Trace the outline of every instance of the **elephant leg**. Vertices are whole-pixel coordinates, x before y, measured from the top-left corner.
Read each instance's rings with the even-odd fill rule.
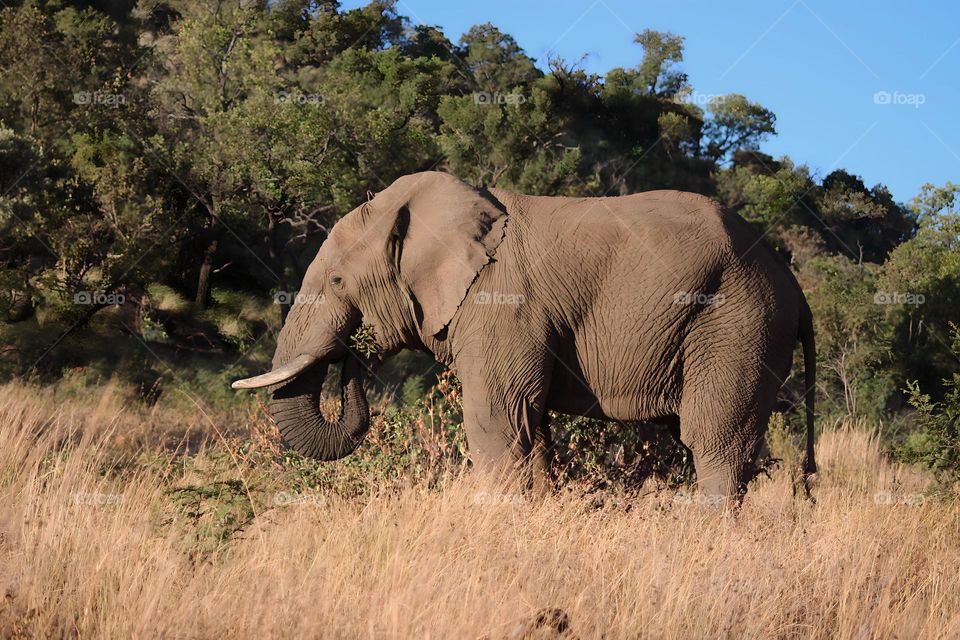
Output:
[[[538,495],[548,495],[553,489],[552,465],[554,452],[548,414],[544,411],[539,427],[536,432],[530,458],[530,462],[532,477],[532,488],[534,493]]]
[[[484,390],[477,389],[463,380],[463,425],[466,436],[470,459],[474,468],[485,472],[498,470],[511,464],[515,461],[514,449],[516,434],[505,413],[494,408]]]
[[[719,506],[728,501],[739,503],[746,491],[745,467],[755,449],[755,445],[747,442],[727,442],[721,447],[711,447],[703,441],[694,440],[689,446],[693,454],[694,465],[697,476],[697,486],[705,499],[705,503]]]
[[[740,376],[729,376],[730,384],[722,388],[717,382],[722,380],[714,373],[712,377],[713,385],[699,387],[697,393],[683,399],[680,410],[680,440],[692,451],[698,486],[708,503],[720,504],[730,501],[738,505],[745,493],[749,466],[753,460],[762,441],[773,406],[777,387],[756,373],[745,372]]]
[[[549,482],[549,472],[550,440],[543,423],[545,391],[538,388],[531,393],[531,385],[525,385],[526,394],[522,397],[505,390],[503,385],[489,383],[484,378],[462,379],[464,424],[470,458],[474,468],[484,473],[519,475],[522,483],[526,485],[532,482],[535,488],[546,487]]]

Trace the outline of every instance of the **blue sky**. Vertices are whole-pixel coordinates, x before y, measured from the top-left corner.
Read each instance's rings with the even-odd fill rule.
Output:
[[[743,0],[722,3],[711,0],[587,0],[577,1],[487,0],[478,3],[453,0],[399,0],[397,10],[415,23],[438,24],[453,42],[472,25],[489,21],[508,33],[543,67],[550,52],[572,61],[586,54],[585,69],[600,73],[617,66],[631,67],[639,63],[643,50],[632,42],[632,34],[647,28],[673,32],[686,37],[684,68],[698,96],[738,92],[772,110],[777,116],[778,135],[764,143],[761,149],[777,157],[786,153],[821,176],[840,166],[862,177],[868,186],[885,183],[898,201],[910,201],[924,182],[960,181],[960,128],[955,117],[960,111],[960,4],[953,0],[903,1]],[[346,0],[343,8],[354,8],[367,2]]]

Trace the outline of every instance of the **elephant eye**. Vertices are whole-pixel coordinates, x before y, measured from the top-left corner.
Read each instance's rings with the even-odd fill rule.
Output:
[[[338,275],[332,275],[330,278],[330,284],[335,288],[339,289],[343,287],[343,278]]]

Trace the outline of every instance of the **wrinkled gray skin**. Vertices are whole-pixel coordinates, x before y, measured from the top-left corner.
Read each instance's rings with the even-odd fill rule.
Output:
[[[306,274],[300,294],[280,334],[271,374],[234,384],[247,387],[275,384],[270,408],[288,444],[305,455],[330,461],[353,452],[370,425],[362,386],[363,368],[345,346],[361,322],[371,325],[386,357],[405,347],[428,351],[455,372],[463,387],[464,426],[473,465],[483,468],[529,462],[541,481],[548,476],[550,438],[546,410],[633,423],[652,422],[668,426],[692,451],[700,488],[708,495],[737,499],[743,495],[751,462],[762,438],[781,383],[789,373],[794,344],[803,341],[808,429],[805,474],[814,472],[812,433],[815,356],[810,311],[793,274],[743,221],[703,196],[673,191],[657,191],[616,198],[564,198],[525,196],[500,190],[478,190],[445,173],[429,172],[403,177],[337,222]],[[346,359],[342,375],[343,409],[338,421],[326,421],[318,411],[319,393],[328,364]]]

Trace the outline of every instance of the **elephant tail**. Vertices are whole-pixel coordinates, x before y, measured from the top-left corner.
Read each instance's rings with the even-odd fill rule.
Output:
[[[811,476],[817,472],[814,447],[815,399],[816,373],[816,352],[812,313],[806,301],[804,299],[800,321],[799,336],[802,346],[805,376],[804,383],[804,398],[806,417],[806,434],[805,451],[801,468],[801,483],[806,497],[812,499],[810,482]]]

